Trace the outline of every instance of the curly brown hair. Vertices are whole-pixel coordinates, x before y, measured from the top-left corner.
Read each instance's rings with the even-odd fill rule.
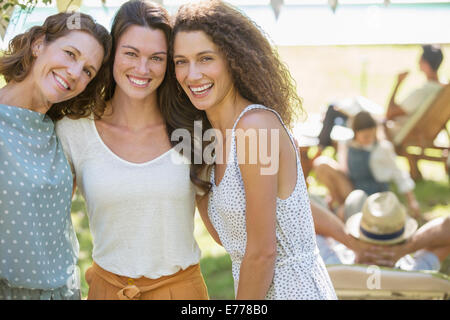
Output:
[[[116,85],[113,75],[113,70],[115,58],[115,53],[119,40],[122,35],[129,27],[134,25],[151,28],[151,29],[160,30],[164,33],[167,44],[169,47],[172,36],[172,26],[170,16],[167,10],[161,5],[155,2],[144,0],[132,0],[126,2],[120,7],[115,16],[113,21],[111,30],[113,49],[113,53],[108,63],[109,67],[109,76],[106,88],[106,101],[110,100],[113,96],[115,91]],[[159,102],[158,107],[165,119],[167,116],[167,109],[163,107],[165,102],[172,93],[169,89],[168,79],[166,76],[157,90],[158,98]],[[171,126],[167,126],[169,137],[173,130]],[[170,61],[169,56],[167,61]]]
[[[76,28],[70,28],[70,23],[73,19],[73,13],[59,13],[54,15],[47,17],[42,26],[36,26],[32,27],[27,31],[14,37],[10,42],[8,48],[2,57],[0,57],[0,74],[3,75],[7,83],[11,81],[20,82],[26,78],[32,69],[35,58],[32,53],[32,46],[35,40],[43,36],[45,43],[50,43],[59,38],[64,36],[73,31],[82,31],[91,35],[97,40],[104,50],[104,56],[101,67],[93,80],[89,82],[84,91],[77,96],[69,100],[53,104],[46,114],[55,121],[67,116],[75,119],[88,116],[92,114],[97,118],[103,113],[106,105],[104,101],[105,87],[108,78],[108,74],[106,66],[111,50],[111,37],[106,29],[101,25],[95,22],[91,16],[81,13],[76,13]]]
[[[263,105],[277,111],[286,125],[291,128],[296,116],[303,114],[302,102],[296,91],[295,82],[286,66],[280,59],[276,48],[271,45],[267,36],[256,23],[232,6],[221,1],[214,0],[185,4],[180,7],[174,19],[173,34],[174,40],[178,32],[203,31],[217,47],[227,62],[229,71],[235,87],[241,96],[254,103]],[[211,127],[204,111],[199,111],[190,103],[189,98],[178,85],[172,89],[178,92],[166,105],[173,110],[168,121],[173,127],[187,128],[193,137],[194,120],[202,120],[203,132]],[[193,164],[191,168],[191,181],[205,191],[210,189],[211,185],[199,178],[200,173],[206,164]],[[172,62],[169,66],[170,77],[174,77],[174,67]],[[197,150],[192,139],[192,158]],[[173,40],[171,46],[171,53],[173,56]],[[204,147],[208,142],[203,142]]]

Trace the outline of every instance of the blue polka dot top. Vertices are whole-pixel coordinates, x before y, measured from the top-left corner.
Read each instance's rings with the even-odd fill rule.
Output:
[[[71,285],[76,269],[76,264],[79,248],[70,218],[72,188],[73,181],[71,171],[55,133],[53,121],[46,115],[26,109],[0,104],[0,280],[4,280],[11,287],[49,290]]]

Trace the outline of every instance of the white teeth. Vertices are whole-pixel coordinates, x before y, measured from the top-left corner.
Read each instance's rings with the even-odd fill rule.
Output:
[[[133,83],[139,85],[143,85],[147,84],[149,80],[140,80],[133,78],[129,77],[129,80]]]
[[[55,78],[58,82],[59,83],[66,89],[69,89],[69,87],[64,80],[63,80],[58,76],[55,74]]]
[[[213,84],[209,84],[199,87],[193,88],[195,87],[190,87],[191,90],[195,93],[200,93],[198,92],[204,91],[212,87]]]

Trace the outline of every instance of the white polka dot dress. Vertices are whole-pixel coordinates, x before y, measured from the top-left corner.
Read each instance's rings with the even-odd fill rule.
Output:
[[[70,214],[73,181],[70,168],[55,133],[53,121],[46,115],[22,108],[0,105],[0,299],[22,299],[31,295],[35,298],[45,297],[52,298],[73,294],[67,287],[75,271],[78,252],[78,243],[72,226]]]
[[[313,300],[324,299],[336,299],[335,292],[323,261],[319,254],[315,239],[315,233],[309,200],[298,153],[297,151],[297,183],[291,195],[286,199],[277,198],[276,209],[276,224],[277,256],[275,264],[274,277],[265,299],[309,299]],[[214,168],[212,169],[211,176],[212,189],[210,194],[208,206],[208,215],[232,261],[232,270],[236,293],[238,286],[241,262],[244,256],[246,245],[246,203],[244,186],[237,158],[235,136],[235,126],[244,113],[255,108],[269,110],[275,113],[281,119],[275,111],[260,105],[251,105],[245,108],[234,124],[232,132],[232,139],[228,163],[223,178],[218,186],[215,185]],[[293,143],[292,136],[286,128]]]

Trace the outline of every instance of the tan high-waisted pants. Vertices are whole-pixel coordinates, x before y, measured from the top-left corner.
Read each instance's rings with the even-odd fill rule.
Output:
[[[88,300],[209,300],[207,289],[200,269],[199,264],[191,266],[172,275],[161,277],[157,279],[151,279],[144,277],[136,279],[130,278],[112,273],[103,269],[94,262],[92,266],[86,271],[85,275],[86,281],[89,285]]]

